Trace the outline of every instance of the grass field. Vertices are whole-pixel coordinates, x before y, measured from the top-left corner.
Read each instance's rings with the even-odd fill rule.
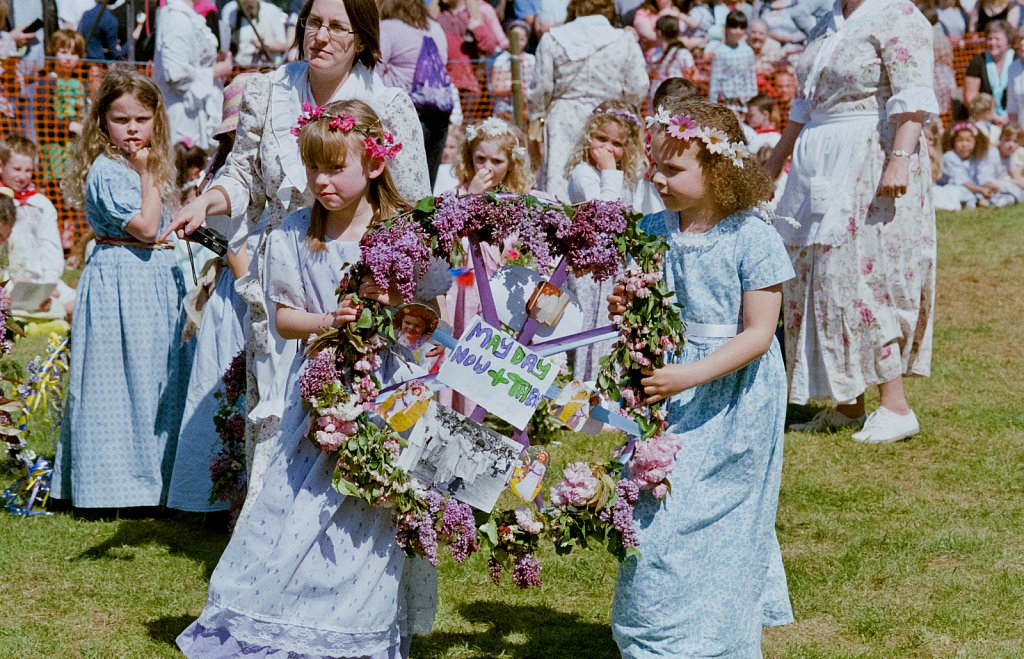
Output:
[[[849,440],[849,432],[832,435],[788,434],[778,526],[797,623],[764,633],[766,657],[951,657],[1024,658],[1024,327],[1020,277],[1024,270],[1024,210],[1010,208],[939,216],[939,277],[933,377],[907,383],[924,431],[912,440],[890,446],[863,446]],[[202,609],[208,578],[228,538],[224,532],[205,530],[199,518],[88,521],[65,514],[25,520],[0,514],[0,598],[6,609],[0,620],[0,657],[177,657],[173,639]],[[491,585],[479,556],[462,565],[441,563],[440,604],[434,633],[414,643],[413,657],[617,657],[608,626],[615,578],[615,563],[598,553],[543,558],[545,587],[528,593]],[[605,455],[614,439],[567,435],[553,451],[556,468],[568,461]],[[33,428],[36,450],[48,450],[45,425]],[[17,347],[22,358],[43,345],[39,340]],[[807,418],[813,409],[791,408],[792,418]]]

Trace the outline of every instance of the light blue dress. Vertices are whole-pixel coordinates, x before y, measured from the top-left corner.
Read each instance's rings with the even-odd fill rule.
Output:
[[[670,478],[672,490],[661,504],[644,492],[633,513],[639,534],[641,559],[628,559],[620,568],[613,606],[612,631],[623,657],[723,657],[748,659],[760,656],[761,628],[793,621],[775,523],[781,475],[786,398],[786,374],[778,343],[774,339],[768,352],[742,369],[673,397],[668,404],[669,429],[684,440]],[[678,231],[678,215],[669,211],[645,217],[641,226],[646,232],[666,236],[670,245],[665,264],[666,281],[684,306],[683,317],[694,331],[699,324],[740,324],[742,292],[766,288],[792,278],[794,273],[779,234],[750,209],[728,217],[703,234],[683,234]],[[695,330],[673,362],[693,363],[709,355],[729,339],[700,337]],[[727,334],[705,329],[705,334]]]
[[[309,415],[298,393],[297,378],[303,364],[300,349],[288,375],[287,402],[261,491],[241,514],[233,535],[212,576],[207,603],[199,618],[178,636],[177,643],[187,657],[265,656],[398,658],[401,637],[412,630],[402,626],[410,614],[407,608],[400,614],[405,587],[403,569],[408,563],[396,543],[390,512],[338,494],[332,487],[334,454],[320,450],[307,438]],[[267,309],[282,305],[322,314],[337,307],[336,289],[346,265],[359,260],[359,243],[328,241],[325,251],[312,252],[304,241],[309,227],[309,210],[294,213],[269,235],[266,255]],[[436,574],[423,575],[427,585],[431,622],[436,598]]]
[[[189,512],[207,512],[227,510],[227,502],[221,501],[209,502],[212,485],[210,474],[210,465],[223,447],[215,428],[213,418],[222,401],[214,397],[215,392],[224,392],[222,378],[233,358],[245,347],[245,335],[242,322],[248,307],[234,288],[235,280],[230,268],[224,262],[217,277],[215,287],[202,311],[202,317],[196,338],[196,346],[167,503],[168,507]]]
[[[159,506],[166,501],[189,374],[191,352],[181,341],[184,282],[173,251],[97,244],[81,274],[72,326],[72,351],[67,409],[57,453],[52,496],[71,500],[77,508]],[[134,240],[123,228],[141,212],[141,179],[125,162],[99,155],[86,178],[85,214],[97,236]]]

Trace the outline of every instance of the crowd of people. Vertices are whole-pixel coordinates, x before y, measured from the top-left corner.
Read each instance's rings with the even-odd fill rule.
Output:
[[[667,498],[637,503],[643,557],[622,564],[612,611],[612,630],[623,656],[759,656],[761,628],[793,621],[775,523],[788,402],[828,404],[799,431],[854,429],[853,440],[870,444],[907,440],[920,430],[902,379],[930,374],[935,276],[935,207],[1014,204],[1023,194],[1024,133],[1016,123],[1024,77],[1010,45],[1017,37],[992,1],[958,13],[953,2],[920,8],[908,0],[773,0],[752,4],[696,0],[437,0],[305,0],[283,9],[265,0],[168,0],[155,13],[128,17],[122,2],[58,2],[61,28],[48,36],[45,81],[8,104],[60,108],[53,131],[15,121],[0,139],[0,237],[10,279],[53,286],[38,308],[17,310],[33,323],[71,323],[70,382],[51,495],[80,510],[162,506],[195,513],[219,513],[227,503],[211,500],[211,466],[222,444],[213,420],[223,373],[245,352],[246,496],[200,617],[177,639],[187,656],[408,656],[412,634],[429,632],[437,602],[436,570],[397,548],[389,514],[334,491],[330,456],[307,440],[307,412],[298,390],[305,338],[358,320],[358,305],[335,292],[369,228],[425,196],[509,191],[570,203],[599,199],[631,205],[645,215],[641,228],[666,239],[665,278],[683,307],[687,345],[643,381],[647,400],[669,399],[667,424],[683,440]],[[457,337],[480,308],[468,249],[422,275],[414,297],[437,308]],[[941,49],[961,24],[987,32],[987,49],[955,96],[971,114],[942,132]],[[60,283],[68,244],[49,194],[84,212],[89,226],[77,291]],[[624,311],[624,288],[580,277],[567,283],[592,325]],[[135,59],[152,58],[152,77],[125,66],[77,76],[81,58],[123,59],[132,44]],[[591,381],[608,346],[594,345],[573,355],[574,377]],[[485,245],[476,255],[491,274],[519,253],[515,244]],[[517,56],[529,123],[524,131],[512,115]],[[0,32],[0,45],[33,47],[24,26]],[[371,278],[361,282],[359,297],[397,305]],[[473,403],[446,391],[442,403],[467,414]],[[863,395],[878,386],[881,404],[868,415]],[[0,0],[11,27],[23,18]],[[774,335],[783,317],[785,345]]]

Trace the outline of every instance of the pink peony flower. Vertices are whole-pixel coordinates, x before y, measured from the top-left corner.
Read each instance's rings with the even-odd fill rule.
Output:
[[[551,489],[551,497],[553,505],[557,507],[570,506],[584,506],[597,492],[599,485],[598,479],[594,476],[590,466],[583,462],[576,462],[567,466],[563,471],[563,481]]]

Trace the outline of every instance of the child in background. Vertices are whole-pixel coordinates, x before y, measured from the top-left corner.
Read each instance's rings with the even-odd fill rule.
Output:
[[[59,200],[59,184],[64,175],[65,163],[70,160],[74,140],[80,135],[87,108],[88,97],[85,85],[81,78],[80,61],[85,55],[85,41],[81,34],[72,30],[58,30],[47,39],[46,54],[51,60],[47,62],[48,73],[40,82],[36,93],[37,101],[44,109],[38,113],[36,128],[39,150],[40,181],[47,194]]]
[[[720,98],[718,103],[726,107],[731,110],[738,121],[745,138],[747,142],[748,146],[756,135],[754,129],[745,123],[748,107],[746,103],[737,98]]]
[[[64,257],[59,228],[57,211],[52,202],[35,187],[33,180],[38,151],[34,142],[21,134],[11,134],[0,140],[0,185],[7,187],[12,191],[15,203],[17,220],[10,236],[8,247],[8,271],[12,279],[30,282],[53,284],[55,288],[51,300],[45,301],[40,309],[18,309],[26,318],[36,316],[40,319],[63,319],[71,315],[74,307],[75,291],[61,281],[64,270]]]
[[[489,87],[493,105],[492,114],[509,121],[513,120],[513,104],[511,92],[511,53],[507,50],[503,50],[494,57],[489,65]],[[507,29],[508,36],[517,38],[520,46],[520,66],[522,89],[528,89],[531,83],[536,60],[535,55],[525,52],[531,31],[529,24],[520,20],[516,20],[509,23]]]
[[[683,307],[688,339],[667,365],[651,372],[638,395],[653,403],[667,398],[668,431],[678,435],[679,447],[669,479],[672,489],[661,502],[643,491],[633,511],[643,555],[625,560],[620,567],[613,604],[612,633],[623,657],[761,657],[762,627],[792,623],[792,614],[775,525],[782,466],[787,387],[785,367],[775,332],[781,308],[782,284],[795,275],[779,233],[753,207],[771,196],[771,180],[746,149],[738,122],[728,109],[701,101],[666,105],[666,115],[653,127],[652,150],[657,172],[652,179],[668,210],[643,218],[642,230],[662,237],[670,246],[664,265],[666,281]],[[622,289],[617,287],[607,309],[615,316],[625,312]],[[728,140],[726,152],[712,152],[710,131],[721,131]]]
[[[1016,194],[1018,201],[1022,201],[1019,191],[1024,189],[1024,145],[1024,129],[1019,124],[1011,122],[1002,128],[998,145],[999,158],[996,164],[996,175],[997,181],[1005,181],[1019,190]]]
[[[67,200],[83,210],[95,233],[97,243],[84,268],[79,283],[80,307],[73,320],[70,373],[64,420],[55,462],[52,495],[82,508],[114,508],[163,505],[169,485],[191,361],[190,351],[181,347],[181,306],[185,291],[182,273],[174,261],[173,246],[156,240],[166,225],[163,204],[175,200],[174,171],[163,97],[151,79],[130,69],[112,69],[105,77],[62,183]]]
[[[183,206],[198,196],[204,179],[204,171],[207,161],[207,151],[193,144],[190,138],[185,138],[174,144],[173,150],[176,172],[175,183],[179,191],[180,199],[179,204]],[[198,285],[198,273],[203,272],[209,262],[217,258],[216,254],[202,245],[174,237],[172,241],[175,246],[175,259],[185,275],[186,288],[189,293]]]
[[[460,180],[455,175],[455,163],[458,157],[460,148],[464,135],[461,126],[451,124],[448,129],[445,146],[442,152],[441,161],[433,188],[432,193],[437,196],[457,188]]]
[[[693,56],[680,39],[680,21],[675,15],[663,15],[656,21],[655,28],[658,39],[658,46],[648,54],[649,71],[651,80],[646,106],[647,114],[653,114],[653,95],[662,82],[670,78],[689,78],[695,65]]]
[[[749,140],[751,150],[756,153],[764,147],[775,148],[782,134],[776,127],[776,105],[774,100],[766,94],[760,93],[748,102],[745,122],[754,132],[753,138]]]
[[[457,193],[461,195],[483,193],[500,187],[508,192],[525,193],[530,190],[533,180],[525,135],[516,127],[497,117],[491,117],[480,123],[465,127],[465,136],[455,166],[455,174],[459,181]],[[454,330],[454,336],[461,336],[469,320],[480,312],[480,306],[468,241],[463,240],[461,254],[453,256],[452,271],[456,281],[447,294],[446,305],[447,318]],[[492,275],[505,261],[503,253],[508,246],[481,243],[480,247],[488,276]],[[452,408],[465,414],[474,408],[461,394],[451,392]]]
[[[6,281],[10,279],[8,271],[9,256],[8,249],[8,241],[16,220],[16,211],[13,199],[13,191],[5,187],[0,187],[0,281]]]
[[[999,187],[994,181],[994,174],[989,157],[989,143],[985,134],[971,123],[963,122],[954,125],[946,134],[943,141],[942,175],[937,184],[954,192],[962,208],[972,209],[976,206],[1003,205],[1013,203],[1012,199],[1007,203],[1005,199],[996,196],[1000,193]]]
[[[925,123],[922,129],[926,140],[931,168],[933,188],[933,204],[936,210],[956,211],[963,208],[963,192],[959,186],[951,185],[943,185],[938,182],[943,179],[943,168],[942,170],[944,132],[941,119],[936,117]]]
[[[972,123],[987,137],[989,145],[998,143],[1001,127],[993,123],[993,119],[995,107],[993,95],[985,93],[979,93],[970,104],[968,109],[969,113],[968,120]]]
[[[176,639],[186,657],[292,656],[408,657],[408,642],[399,608],[400,591],[408,585],[399,581],[408,562],[396,540],[391,511],[338,493],[332,484],[336,455],[322,450],[308,438],[308,412],[299,391],[298,374],[305,365],[301,350],[290,366],[288,391],[273,458],[264,472],[264,485],[240,520],[211,578],[208,600],[201,616]],[[336,291],[343,273],[360,258],[359,242],[369,228],[407,208],[393,184],[384,158],[367,152],[366,139],[375,147],[383,142],[380,120],[369,106],[357,100],[328,103],[322,114],[303,125],[297,141],[314,201],[313,208],[292,213],[267,239],[267,305],[276,315],[276,329],[283,338],[300,341],[329,328],[340,328],[359,319],[359,306],[348,296],[339,301]],[[428,278],[420,281],[416,296],[419,301],[429,301],[447,286],[448,280],[431,282]],[[358,294],[389,305],[397,302],[366,278]],[[354,118],[353,129],[330,128],[332,119],[347,116]],[[388,359],[381,377],[387,383]]]
[[[714,48],[709,47],[704,53],[711,58],[710,87],[709,96],[711,103],[717,102],[721,98],[736,98],[745,103],[758,93],[753,50],[746,44],[745,39],[748,22],[746,16],[740,11],[734,10],[728,13],[725,24],[724,39]]]
[[[636,108],[618,101],[606,101],[593,110],[566,165],[569,199],[574,204],[589,200],[619,201],[645,214],[663,210],[663,205],[651,206],[645,200],[657,199],[652,186],[643,176],[647,166],[644,147],[644,131]],[[584,327],[597,327],[606,319],[605,308],[607,296],[612,293],[615,277],[599,283],[591,277],[578,278],[570,276],[567,281],[567,288],[576,295],[584,315]],[[584,381],[594,381],[599,368],[598,359],[610,351],[611,341],[582,347],[574,351],[573,378]]]

